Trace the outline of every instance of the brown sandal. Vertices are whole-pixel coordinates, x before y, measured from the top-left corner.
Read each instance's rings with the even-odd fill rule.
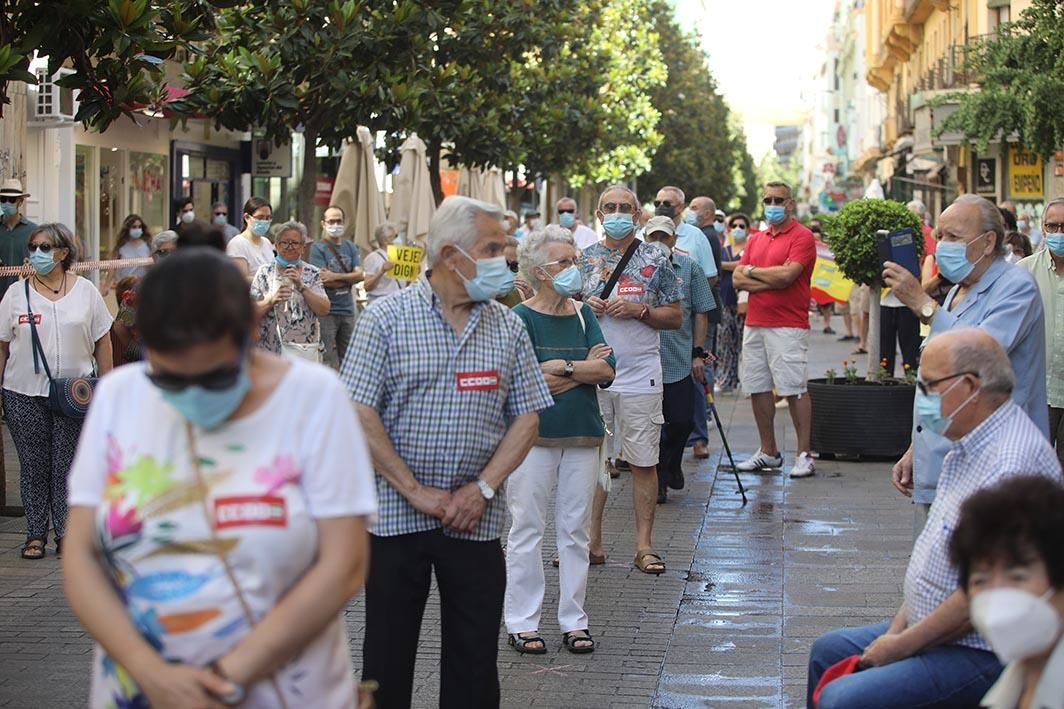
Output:
[[[666,572],[665,564],[662,558],[650,549],[646,549],[637,551],[635,556],[634,563],[637,568],[644,573],[652,575],[660,575]]]
[[[21,554],[21,558],[29,560],[39,560],[45,558],[46,539],[39,537],[32,537],[27,540],[22,549]]]

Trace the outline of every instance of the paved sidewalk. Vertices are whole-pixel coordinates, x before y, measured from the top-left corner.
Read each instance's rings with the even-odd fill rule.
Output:
[[[721,457],[718,435],[712,434],[710,461],[688,461],[688,486],[659,508],[654,543],[665,558],[669,572],[655,579],[632,569],[632,502],[627,478],[617,480],[606,512],[607,565],[591,569],[587,607],[599,649],[591,656],[571,655],[562,649],[556,620],[557,572],[550,564],[554,549],[552,528],[544,546],[548,590],[541,630],[551,650],[545,657],[520,656],[505,645],[505,634],[500,630],[499,659],[505,707],[775,707],[804,705],[806,652],[816,635],[842,625],[877,621],[895,613],[911,541],[912,508],[889,485],[889,464],[820,461],[816,478],[794,481],[785,476],[793,455],[793,434],[786,411],[778,411],[777,428],[787,459],[783,473],[742,475],[751,502],[743,508],[730,470],[716,470]],[[91,647],[63,600],[55,556],[34,564],[17,558],[23,534],[22,519],[0,520],[0,707],[81,706],[85,700]],[[436,706],[439,660],[438,605],[433,597],[425,617],[415,685],[415,707]],[[726,395],[717,403],[737,459],[750,454],[758,445],[748,400]],[[850,347],[814,332],[811,377],[847,358]],[[364,607],[357,599],[346,612],[355,666],[360,665]]]

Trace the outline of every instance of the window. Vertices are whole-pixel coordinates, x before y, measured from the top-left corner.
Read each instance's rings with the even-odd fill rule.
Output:
[[[169,221],[165,206],[166,192],[165,185],[167,170],[167,159],[166,155],[130,151],[129,156],[129,211],[140,215],[153,234],[168,227]]]

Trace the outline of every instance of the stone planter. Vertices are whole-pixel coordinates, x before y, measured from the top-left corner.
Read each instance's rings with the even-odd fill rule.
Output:
[[[884,384],[867,382],[863,379],[851,384],[837,378],[834,384],[829,384],[826,379],[814,379],[807,382],[812,408],[811,446],[823,457],[845,456],[873,459],[894,459],[900,457],[910,446],[915,385],[893,382]]]

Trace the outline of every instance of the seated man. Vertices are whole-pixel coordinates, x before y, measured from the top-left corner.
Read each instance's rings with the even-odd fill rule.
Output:
[[[937,496],[924,529],[916,542],[905,578],[903,604],[891,622],[834,631],[819,638],[811,647],[808,674],[808,706],[813,707],[812,694],[825,670],[845,658],[860,654],[863,670],[826,684],[819,697],[819,709],[853,707],[976,706],[1001,672],[1001,665],[984,638],[971,630],[967,599],[958,585],[958,572],[948,556],[949,537],[958,520],[962,503],[976,492],[1018,475],[1035,473],[1060,479],[1060,465],[1044,434],[1010,398],[1015,381],[1007,353],[993,337],[980,329],[951,330],[929,340],[921,361],[916,407],[920,425],[948,438],[952,444],[943,464]]]

